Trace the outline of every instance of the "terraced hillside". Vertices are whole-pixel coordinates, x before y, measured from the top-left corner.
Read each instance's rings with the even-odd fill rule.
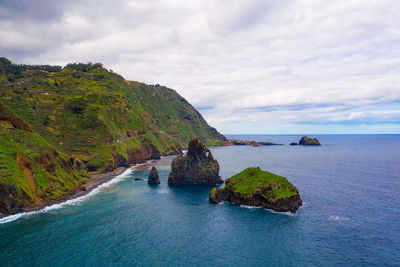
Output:
[[[70,64],[63,68],[55,66],[38,66],[16,65],[4,58],[0,58],[0,211],[4,213],[17,211],[22,207],[40,203],[57,198],[74,190],[88,177],[87,172],[104,172],[164,155],[173,154],[183,149],[191,138],[198,137],[208,145],[224,144],[227,140],[213,128],[209,126],[199,113],[183,98],[173,90],[159,85],[153,86],[125,80],[119,75],[107,70],[100,64]],[[50,169],[47,165],[50,161],[54,165]],[[17,208],[10,208],[13,204]]]

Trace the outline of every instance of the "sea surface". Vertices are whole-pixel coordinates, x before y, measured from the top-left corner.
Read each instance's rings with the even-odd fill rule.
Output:
[[[158,186],[149,186],[146,181],[150,166],[143,166],[136,170],[126,172],[86,197],[61,205],[51,207],[42,212],[0,219],[0,266],[400,266],[400,135],[326,135],[316,136],[323,146],[318,147],[288,146],[290,142],[299,140],[301,136],[280,135],[242,136],[227,136],[233,138],[266,141],[285,144],[281,146],[250,147],[246,146],[215,147],[210,150],[221,165],[220,175],[225,179],[249,166],[256,166],[286,177],[298,188],[304,204],[296,214],[274,212],[261,208],[240,207],[226,202],[217,206],[208,202],[209,186],[171,187],[167,185],[171,156],[150,164],[157,165],[162,183]],[[145,181],[134,181],[134,178],[141,178]]]

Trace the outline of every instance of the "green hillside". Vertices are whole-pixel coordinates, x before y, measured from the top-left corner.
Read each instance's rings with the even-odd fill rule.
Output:
[[[112,171],[118,167],[141,162],[164,155],[174,154],[185,147],[191,138],[197,137],[208,145],[224,144],[225,137],[209,126],[199,113],[183,98],[173,90],[159,85],[152,86],[137,82],[128,81],[119,75],[103,68],[101,64],[70,64],[63,68],[56,66],[44,66],[16,65],[4,58],[0,59],[0,212],[7,213],[18,211],[23,207],[48,201],[76,190],[81,183],[88,178],[87,172],[99,172]]]

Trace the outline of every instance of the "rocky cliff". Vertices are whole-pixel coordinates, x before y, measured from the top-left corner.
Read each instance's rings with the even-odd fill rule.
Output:
[[[75,191],[89,177],[88,173],[100,173],[158,158],[162,155],[178,154],[193,137],[198,137],[208,145],[225,144],[226,138],[208,125],[199,112],[174,90],[158,85],[153,86],[127,80],[99,64],[70,64],[65,67],[41,65],[17,65],[4,58],[0,58],[0,212],[7,214],[17,212],[26,207],[56,199]]]

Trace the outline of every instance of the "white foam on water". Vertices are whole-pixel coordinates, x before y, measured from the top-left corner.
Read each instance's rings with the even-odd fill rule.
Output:
[[[272,211],[272,212],[285,215],[288,216],[296,216],[297,214],[298,213],[293,213],[289,211],[285,212],[278,212]]]
[[[329,220],[336,221],[348,221],[351,220],[347,217],[345,217],[334,215],[330,216],[329,215]]]
[[[279,212],[269,209],[265,208],[261,206],[252,206],[244,205],[240,205],[241,208],[252,209],[263,209],[267,211],[272,213],[284,215],[291,216],[296,216],[296,213],[293,213],[289,211],[285,212]]]
[[[103,189],[110,187],[115,184],[123,180],[133,171],[138,167],[144,165],[148,164],[150,162],[145,162],[147,163],[138,164],[131,168],[126,169],[124,172],[116,176],[107,182],[101,184],[89,192],[89,193],[79,197],[65,201],[65,202],[54,204],[37,211],[25,212],[20,213],[8,216],[0,219],[0,224],[8,223],[17,220],[17,219],[29,217],[33,215],[59,209],[65,206],[72,206],[77,205],[89,198],[99,193]]]
[[[240,205],[241,208],[252,209],[259,209],[263,207],[260,206],[254,206],[244,205]]]

